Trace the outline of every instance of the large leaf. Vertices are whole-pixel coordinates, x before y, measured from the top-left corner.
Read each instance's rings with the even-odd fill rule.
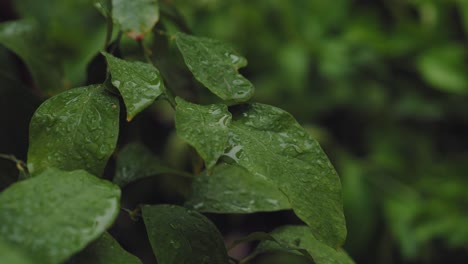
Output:
[[[355,262],[341,249],[335,250],[335,249],[324,244],[317,240],[312,233],[309,227],[305,226],[284,226],[274,230],[270,234],[273,239],[264,240],[259,244],[254,253],[255,254],[259,254],[267,252],[287,250],[287,251],[300,253],[307,257],[312,259],[315,264],[351,264]]]
[[[0,194],[0,237],[7,242],[24,250],[45,264],[52,263],[61,263],[69,257],[82,249],[89,243],[99,237],[113,222],[119,211],[120,188],[107,181],[102,180],[82,170],[66,172],[55,169],[49,169],[36,177],[16,183]]]
[[[251,173],[270,182],[286,195],[296,215],[312,228],[317,239],[324,242],[333,247],[337,247],[344,242],[346,235],[345,219],[343,214],[341,194],[341,185],[338,175],[318,144],[294,119],[290,114],[278,108],[261,104],[251,104],[238,107],[232,122],[228,124],[229,130],[228,146],[224,155],[245,168]],[[203,147],[208,148],[207,144],[215,144],[210,140],[206,140]],[[204,128],[209,130],[209,126]]]
[[[287,198],[274,184],[259,176],[251,173],[245,169],[237,165],[231,165],[223,164],[215,167],[211,173],[206,172],[194,179],[193,186],[193,193],[185,205],[201,212],[220,213],[250,213],[262,211],[275,211],[279,210],[290,209],[291,207]]]
[[[222,104],[203,106],[187,102],[180,98],[176,98],[177,103],[175,120],[177,132],[180,137],[186,141],[196,149],[200,155],[205,160],[207,168],[212,168],[223,153],[226,147],[228,138],[228,125],[231,121],[231,115],[227,109],[227,106]]]
[[[24,62],[30,71],[36,85],[44,91],[51,95],[63,90],[64,86],[62,80],[62,74],[63,76],[61,65],[55,59],[51,50],[45,45],[36,22],[29,20],[17,20],[19,21],[5,22],[0,24],[0,43],[18,55]]]
[[[129,36],[135,39],[141,39],[146,33],[150,32],[159,19],[159,6],[157,0],[134,0],[130,1],[126,0],[112,0],[112,14],[114,22],[120,25],[122,31],[126,33]]]
[[[39,107],[32,118],[30,126],[30,147],[28,153],[28,167],[31,173],[38,173],[49,167],[55,167],[65,170],[85,169],[96,175],[101,175],[106,164],[116,145],[118,134],[119,103],[117,98],[107,93],[102,86],[89,86],[81,88],[76,88],[62,93],[49,99]]]
[[[159,264],[171,264],[175,263],[198,264],[202,263],[207,264],[224,264],[228,263],[228,257],[221,235],[214,224],[201,214],[182,207],[169,205],[159,205],[155,206],[144,206],[142,210],[144,222],[147,229],[148,236]]]
[[[107,60],[108,65],[112,78],[112,83],[119,91],[122,96],[127,109],[127,120],[129,121],[137,114],[153,103],[156,98],[164,92],[164,85],[160,73],[155,67],[150,64],[136,61],[137,62],[130,62],[115,57],[107,53],[103,53]]]
[[[176,35],[176,43],[184,58],[186,64],[196,79],[209,89],[212,92],[222,99],[227,101],[242,102],[249,100],[252,96],[254,92],[254,87],[251,82],[238,73],[238,69],[247,65],[247,60],[239,55],[231,48],[225,44],[219,41],[207,38],[197,37],[178,32]]]
[[[181,175],[189,178],[191,175],[187,173],[173,169],[165,165],[148,149],[144,145],[137,143],[133,143],[127,145],[119,152],[117,162],[116,174],[113,180],[113,182],[121,187],[123,187],[130,183],[138,180],[144,178],[156,175],[169,174]]]
[[[120,245],[110,234],[104,233],[102,236],[92,243],[84,250],[74,257],[70,264],[134,264],[141,264],[142,262],[136,257],[132,255],[123,249]]]

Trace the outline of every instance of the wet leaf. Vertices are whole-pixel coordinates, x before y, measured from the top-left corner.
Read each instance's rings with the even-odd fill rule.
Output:
[[[278,108],[262,104],[252,104],[245,106],[240,106],[240,112],[235,115],[229,127],[229,135],[228,146],[224,155],[245,168],[251,173],[272,182],[282,193],[287,196],[291,206],[298,217],[311,227],[317,239],[333,247],[341,245],[345,239],[346,235],[345,221],[342,208],[341,187],[339,177],[328,159],[318,144],[296,121],[290,114]]]
[[[70,264],[134,264],[141,264],[142,262],[136,257],[132,255],[123,249],[117,241],[108,233],[104,233],[102,236],[92,243],[84,250],[74,257]]]
[[[129,121],[137,114],[153,103],[156,98],[164,92],[164,85],[159,71],[153,66],[147,63],[139,62],[138,61],[132,62],[126,61],[115,57],[107,53],[103,53],[107,60],[108,65],[112,78],[112,83],[119,91],[122,96],[127,109],[127,120]]]
[[[324,244],[317,240],[312,233],[309,227],[305,226],[284,226],[276,229],[272,232],[270,234],[274,241],[270,240],[264,240],[259,244],[254,253],[255,254],[260,254],[266,252],[287,250],[287,251],[300,253],[308,258],[313,260],[313,263],[320,264],[344,264],[348,263],[351,264],[355,262],[341,249],[335,250],[335,249]]]
[[[114,22],[120,26],[122,31],[132,38],[137,39],[142,39],[146,33],[150,32],[159,19],[159,6],[157,0],[134,0],[130,1],[126,0],[112,0],[112,15]]]
[[[65,170],[85,169],[97,176],[101,175],[106,164],[116,145],[118,135],[119,111],[119,100],[106,92],[102,86],[96,85],[69,90],[47,100],[37,109],[30,123],[30,145],[28,153],[28,168],[32,174],[37,174],[49,167],[55,167]]]
[[[14,184],[0,194],[0,237],[10,244],[22,249],[45,264],[62,262],[75,253],[83,249],[86,245],[100,236],[113,222],[119,211],[120,188],[107,181],[102,180],[82,170],[67,172],[52,168],[35,177]]]
[[[190,103],[180,98],[176,98],[177,103],[175,120],[177,132],[180,137],[186,141],[196,149],[200,155],[205,161],[207,168],[212,168],[223,153],[227,143],[228,137],[228,126],[231,121],[231,114],[227,111],[227,106],[221,104],[204,106]]]
[[[247,60],[242,57],[231,48],[225,44],[219,41],[207,38],[197,37],[178,32],[176,35],[176,43],[184,58],[186,65],[193,74],[195,78],[205,86],[212,92],[222,99],[227,101],[240,102],[244,102],[250,99],[254,92],[254,87],[251,82],[238,73],[238,69],[247,65]]]
[[[113,182],[121,187],[123,187],[130,183],[138,180],[144,178],[156,175],[169,174],[181,175],[189,178],[191,175],[187,173],[173,169],[165,165],[148,149],[144,145],[137,143],[127,144],[118,154],[116,174],[113,180]]]
[[[62,78],[63,74],[61,65],[53,56],[52,51],[45,45],[39,30],[37,23],[31,20],[20,20],[16,21],[0,23],[0,43],[18,55],[24,62],[28,68],[34,80],[35,84],[49,95],[55,94],[64,89]]]
[[[291,208],[287,197],[278,189],[276,185],[257,175],[252,174],[245,169],[237,165],[232,165],[222,164],[215,167],[211,173],[206,172],[195,178],[192,188],[193,192],[185,205],[189,207],[201,212],[220,213],[250,213],[264,211],[274,211],[287,209]]]
[[[159,264],[185,263],[188,264],[224,264],[228,263],[228,257],[221,235],[214,224],[204,216],[198,213],[179,206],[163,205],[155,206],[144,206],[142,210],[144,222],[147,229],[148,236]]]

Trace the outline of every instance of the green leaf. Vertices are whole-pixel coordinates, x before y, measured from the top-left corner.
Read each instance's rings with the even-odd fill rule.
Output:
[[[67,88],[81,86],[86,80],[86,69],[88,64],[96,54],[101,50],[105,40],[106,30],[106,21],[96,10],[92,4],[93,0],[69,0],[65,1],[57,0],[16,0],[11,3],[19,17],[37,19],[41,32],[37,41],[31,44],[34,49],[36,45],[45,44],[49,46],[49,54],[53,54],[60,61],[63,66],[64,76],[64,83]],[[49,74],[52,65],[48,65],[40,64],[42,71]],[[43,56],[35,52],[35,55]],[[56,68],[60,65],[56,63]],[[54,85],[62,84],[58,82]],[[47,87],[42,89],[51,89]]]
[[[19,20],[16,21],[0,23],[0,43],[18,55],[24,62],[28,68],[37,86],[50,95],[55,94],[64,89],[62,78],[63,74],[61,65],[55,59],[51,50],[45,45],[38,26],[36,22],[29,20]]]
[[[212,168],[223,153],[226,147],[228,138],[228,125],[231,121],[231,115],[227,109],[228,106],[220,104],[203,106],[188,102],[180,98],[176,98],[176,104],[177,102],[175,120],[177,132],[180,137],[186,141],[196,149],[200,155],[205,161],[207,168]]]
[[[75,253],[83,249],[86,245],[100,236],[113,222],[119,211],[120,188],[107,181],[102,180],[82,170],[66,172],[54,168],[46,171],[36,177],[16,183],[0,194],[0,235],[5,241],[22,249],[45,264],[62,262]]]
[[[33,264],[34,262],[24,253],[19,250],[15,247],[12,246],[1,239],[0,240],[0,263],[11,264]]]
[[[141,264],[142,262],[136,257],[132,255],[123,249],[117,241],[108,233],[104,233],[102,236],[92,243],[84,250],[74,257],[70,264],[133,264]]]
[[[159,19],[159,6],[157,0],[134,0],[130,1],[126,0],[112,0],[112,15],[114,22],[120,26],[122,31],[132,38],[137,39],[142,39],[146,33],[150,32]]]
[[[173,174],[187,177],[191,177],[191,175],[182,171],[173,169],[163,164],[151,151],[141,144],[137,143],[131,143],[126,146],[118,153],[116,173],[113,182],[121,187],[123,187],[132,182],[137,181],[137,180],[155,175],[168,174]]]
[[[229,144],[225,155],[239,164],[255,175],[272,182],[283,193],[287,196],[292,207],[298,217],[311,227],[317,239],[324,242],[333,247],[337,247],[344,242],[346,235],[345,219],[343,214],[340,179],[327,157],[318,144],[297,122],[290,114],[278,108],[262,104],[253,104],[245,106],[240,106],[239,112],[234,116],[233,120],[229,126],[230,132]]]
[[[468,69],[468,65],[466,63],[467,54],[464,48],[466,47],[456,44],[447,45],[433,48],[425,52],[417,61],[417,65],[421,75],[427,82],[435,88],[448,92],[457,93],[464,93],[468,92],[468,78],[466,73]]]
[[[196,79],[209,89],[212,92],[222,99],[227,101],[244,102],[250,99],[254,92],[254,87],[251,82],[238,73],[238,69],[247,65],[247,60],[242,57],[231,48],[225,44],[219,41],[207,38],[197,37],[178,32],[176,35],[176,42],[178,47],[184,58],[186,64]]]
[[[312,259],[317,264],[344,264],[348,263],[351,264],[355,262],[346,254],[346,252],[340,249],[337,250],[322,243],[315,238],[308,226],[284,226],[274,230],[270,234],[274,241],[268,240],[262,241],[255,250],[254,254],[259,254],[271,251],[286,250],[292,252],[296,251],[307,257]]]
[[[228,263],[228,256],[221,235],[214,224],[204,216],[198,213],[179,206],[165,205],[159,205],[155,206],[144,206],[142,209],[144,222],[147,229],[148,236],[159,264],[185,263],[188,264],[198,264],[202,263],[209,264],[224,264]]]
[[[211,173],[206,172],[195,178],[192,186],[193,192],[185,205],[189,207],[201,212],[220,213],[250,213],[262,211],[275,211],[279,210],[290,209],[291,207],[287,198],[274,184],[263,178],[249,172],[245,169],[237,165],[231,165],[223,164],[215,167]]]
[[[153,103],[156,98],[164,92],[164,85],[160,73],[155,67],[150,64],[136,61],[137,62],[130,62],[115,57],[108,53],[101,53],[106,57],[109,69],[112,76],[112,83],[119,91],[122,96],[127,109],[127,120],[129,121],[137,114]]]
[[[85,169],[95,175],[101,175],[106,164],[116,145],[118,135],[119,113],[119,100],[106,92],[102,86],[94,85],[66,91],[45,101],[36,111],[30,123],[30,145],[28,153],[28,168],[32,174],[36,174],[50,167],[56,167],[65,170]]]

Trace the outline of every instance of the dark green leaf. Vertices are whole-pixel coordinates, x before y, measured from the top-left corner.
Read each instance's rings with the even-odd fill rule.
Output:
[[[36,174],[49,167],[55,167],[65,170],[85,169],[96,175],[101,175],[106,164],[116,145],[118,135],[119,111],[119,103],[117,99],[106,92],[102,86],[87,86],[89,87],[76,88],[62,93],[49,99],[38,108],[32,118],[30,126],[30,147],[28,153],[28,168],[32,174]]]
[[[132,255],[123,249],[117,241],[108,233],[104,233],[102,236],[92,243],[84,250],[74,257],[71,264],[141,264],[142,262],[136,257]]]
[[[40,33],[38,25],[34,21],[26,20],[17,20],[19,21],[5,22],[0,24],[0,43],[18,55],[24,62],[27,66],[37,86],[50,95],[55,94],[64,89],[62,78],[63,75],[61,65],[54,59],[53,54],[46,46]]]
[[[185,264],[224,264],[228,263],[228,257],[221,235],[214,224],[204,216],[198,213],[179,206],[161,205],[155,206],[144,206],[142,210],[144,222],[147,229],[148,236],[159,264],[187,263]]]
[[[193,193],[185,205],[201,212],[220,213],[250,213],[262,211],[275,211],[279,210],[290,209],[291,207],[287,198],[275,185],[264,178],[250,173],[245,169],[236,165],[231,165],[223,164],[215,167],[211,173],[206,172],[194,179],[193,186]]]
[[[191,175],[182,171],[179,171],[166,166],[148,149],[144,146],[138,143],[133,143],[126,146],[120,151],[118,156],[116,174],[113,180],[113,182],[121,187],[123,187],[130,183],[143,178],[152,176],[154,175],[169,174],[181,175],[189,178]]]
[[[340,179],[330,162],[318,144],[294,119],[290,114],[278,108],[261,104],[253,104],[248,106],[237,115],[229,126],[230,136],[228,149],[224,155],[232,159],[258,177],[264,178],[275,184],[279,190],[287,196],[292,207],[298,217],[311,227],[318,239],[333,247],[337,247],[344,242],[346,235],[345,219],[343,215]]]
[[[66,172],[55,169],[49,169],[36,177],[16,183],[0,194],[0,237],[9,243],[28,252],[43,264],[54,263],[61,263],[69,257],[82,249],[89,243],[99,237],[113,222],[119,211],[120,188],[107,181],[102,180],[82,170]]]
[[[32,18],[38,21],[40,26],[41,32],[40,38],[31,45],[38,45],[45,44],[49,46],[49,54],[52,54],[59,59],[64,68],[65,84],[67,88],[81,86],[84,82],[86,78],[86,69],[87,65],[103,46],[105,38],[106,26],[106,21],[96,10],[92,4],[93,0],[69,0],[65,1],[57,0],[16,0],[11,2],[20,17],[28,18]],[[47,65],[41,64],[42,71],[49,73],[52,65]],[[54,85],[62,84],[58,82]],[[55,67],[60,66],[57,63]],[[51,89],[47,87],[42,89]],[[36,56],[40,54],[35,53]]]
[[[164,92],[164,85],[159,71],[153,66],[147,63],[139,62],[130,62],[115,57],[107,53],[103,53],[107,60],[109,70],[112,76],[112,84],[118,89],[122,96],[127,109],[127,120],[129,121],[137,114],[153,103],[156,98]]]
[[[184,58],[186,64],[196,79],[209,89],[212,92],[222,99],[227,101],[244,102],[250,99],[254,92],[254,86],[248,80],[238,73],[238,69],[247,65],[247,60],[239,55],[231,48],[225,44],[219,41],[207,38],[197,37],[178,32],[176,35],[176,43]]]
[[[254,253],[255,254],[260,254],[265,252],[286,250],[292,252],[299,252],[308,258],[312,258],[315,264],[344,264],[348,263],[351,264],[355,262],[341,249],[335,250],[335,249],[324,244],[317,240],[312,233],[309,227],[305,226],[284,226],[274,230],[270,235],[275,240],[264,240],[259,244]]]
[[[159,19],[159,6],[157,0],[134,0],[130,1],[126,0],[112,0],[112,15],[114,22],[120,26],[122,31],[132,38],[141,40],[146,33],[150,32]]]
[[[227,109],[227,106],[222,104],[202,106],[188,102],[180,98],[176,98],[177,103],[175,121],[178,135],[194,147],[205,161],[207,168],[212,168],[223,153],[227,143],[228,137],[228,126],[231,121],[231,115]]]

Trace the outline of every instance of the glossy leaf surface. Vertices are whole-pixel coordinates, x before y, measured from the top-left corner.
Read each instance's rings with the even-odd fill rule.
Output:
[[[287,197],[272,183],[257,175],[252,174],[245,169],[237,165],[233,165],[221,164],[213,169],[211,173],[206,172],[201,175],[196,177],[192,185],[193,193],[185,205],[189,207],[201,212],[220,213],[250,213],[264,211],[274,211],[287,209],[291,208]]]
[[[84,250],[74,257],[70,264],[133,264],[141,264],[142,262],[136,257],[132,255],[123,249],[117,241],[108,233],[104,233],[100,238],[93,242]]]
[[[212,168],[223,153],[227,143],[228,137],[228,126],[231,121],[231,115],[226,105],[219,104],[202,106],[188,102],[180,98],[176,98],[177,103],[175,120],[177,132],[180,137],[186,141],[196,149],[200,155],[205,161],[207,167]]]
[[[99,177],[115,147],[118,135],[119,113],[119,104],[118,99],[106,92],[102,86],[87,86],[89,87],[76,88],[62,93],[47,100],[37,109],[30,123],[30,147],[28,153],[28,168],[32,174],[36,174],[50,167],[56,167],[65,170],[85,169]]]
[[[350,264],[354,263],[350,257],[341,249],[336,250],[316,240],[309,227],[305,226],[284,226],[274,230],[270,234],[274,241],[268,240],[262,241],[255,250],[255,254],[271,251],[284,250],[299,252],[305,256],[313,259],[314,263],[319,264]]]
[[[61,65],[53,58],[53,53],[45,45],[36,22],[29,20],[19,20],[17,21],[0,23],[0,43],[18,55],[24,62],[28,68],[33,78],[36,85],[41,89],[50,95],[55,94],[64,88],[62,81],[63,74],[61,69]]]
[[[184,58],[186,65],[193,74],[195,78],[205,86],[212,92],[222,99],[227,101],[244,102],[250,99],[254,92],[254,87],[251,82],[238,73],[238,69],[247,65],[247,60],[234,51],[232,48],[221,42],[213,39],[192,36],[180,32],[176,34],[176,43]]]
[[[135,39],[142,39],[144,35],[152,29],[159,19],[159,6],[157,0],[134,0],[130,1],[126,0],[112,0],[112,14],[114,22],[120,25],[122,31],[126,33],[129,36]]]
[[[45,264],[52,263],[61,263],[69,257],[82,249],[89,243],[99,237],[113,222],[119,211],[120,188],[107,181],[102,180],[82,170],[67,172],[56,169],[49,169],[36,177],[16,183],[0,194],[0,236],[7,242],[24,250]]]
[[[138,61],[132,62],[126,61],[115,57],[107,53],[103,53],[107,60],[108,65],[112,78],[112,83],[119,91],[122,96],[127,109],[127,120],[129,121],[137,114],[153,103],[156,98],[164,92],[164,85],[159,71],[153,66],[147,63],[139,62]]]
[[[137,181],[137,180],[155,175],[166,174],[171,174],[182,175],[188,177],[192,176],[187,173],[173,169],[165,165],[148,149],[144,145],[137,143],[131,143],[124,147],[118,154],[116,174],[113,180],[113,182],[121,187],[123,187],[132,182]]]
[[[228,257],[221,235],[214,224],[204,216],[196,212],[183,207],[166,205],[159,205],[155,206],[144,206],[142,209],[144,222],[147,229],[148,236],[159,264],[185,263],[188,264],[223,264],[228,263]]]
[[[241,106],[238,113],[234,117],[230,127],[230,136],[227,150],[224,155],[230,158],[254,174],[272,182],[283,193],[287,196],[291,205],[297,216],[310,226],[318,239],[334,247],[342,244],[346,236],[346,229],[342,206],[340,180],[332,165],[318,144],[296,121],[290,114],[278,108],[262,104],[252,104],[247,106]]]

